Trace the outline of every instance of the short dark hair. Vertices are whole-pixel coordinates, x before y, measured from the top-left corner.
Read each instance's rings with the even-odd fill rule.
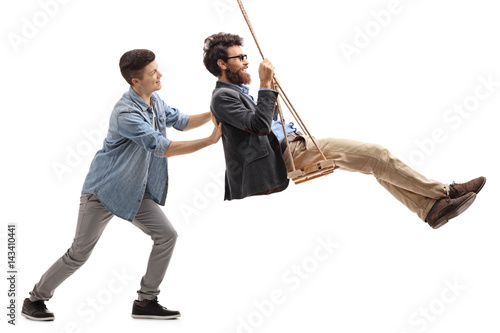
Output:
[[[152,51],[145,49],[134,49],[123,54],[121,58],[119,64],[121,73],[125,80],[133,87],[132,78],[138,78],[142,79],[144,73],[144,69],[147,65],[155,60],[155,55]]]
[[[227,61],[228,56],[227,49],[232,46],[243,46],[243,38],[239,36],[234,34],[224,33],[220,33],[214,34],[206,38],[204,42],[204,64],[208,71],[212,74],[217,77],[221,75],[222,71],[217,63],[218,59],[223,59],[221,60]]]

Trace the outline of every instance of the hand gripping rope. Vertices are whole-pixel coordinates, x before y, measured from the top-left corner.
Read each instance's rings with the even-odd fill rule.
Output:
[[[278,98],[275,106],[278,110],[286,143],[287,148],[286,150],[292,165],[292,171],[288,172],[288,178],[292,179],[296,185],[306,181],[333,173],[333,172],[336,167],[334,160],[328,160],[318,145],[314,137],[310,133],[283,90],[275,74],[273,80],[274,89],[278,92],[280,97],[292,115],[303,132],[304,132],[309,136],[321,155],[322,160],[311,165],[307,166],[302,169],[296,169],[295,164],[290,149],[285,128],[284,119],[279,99]],[[258,49],[263,59],[265,59],[248,16],[245,10],[241,0],[237,0],[240,8],[252,35]]]

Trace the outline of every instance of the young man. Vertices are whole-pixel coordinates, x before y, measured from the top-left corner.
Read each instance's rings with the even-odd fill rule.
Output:
[[[177,234],[158,204],[164,206],[168,188],[167,157],[191,153],[218,142],[222,134],[221,125],[217,125],[210,112],[190,116],[180,113],[177,109],[169,107],[156,93],[162,86],[161,81],[162,75],[155,60],[155,54],[148,50],[132,50],[122,55],[119,64],[122,75],[130,85],[129,89],[116,104],[110,118],[109,130],[102,149],[97,152],[92,162],[83,186],[76,232],[73,244],[63,256],[52,265],[30,292],[31,296],[24,301],[22,315],[29,319],[43,321],[55,319],[53,313],[48,310],[43,302],[51,299],[56,288],[86,262],[106,226],[114,215],[131,222],[153,239],[153,245],[146,272],[141,281],[137,299],[133,303],[132,317],[162,319],[180,317],[180,312],[166,309],[158,303],[157,297],[175,245]],[[214,130],[209,137],[191,141],[170,141],[166,135],[166,127],[173,127],[178,130],[190,130],[206,123],[212,119],[214,123]]]
[[[291,169],[285,140],[289,141],[290,149],[296,168],[301,169],[323,159],[309,137],[298,133],[291,123],[286,124],[287,139],[283,133],[281,123],[273,118],[273,110],[278,94],[272,88],[274,68],[270,61],[266,59],[259,66],[260,88],[257,101],[250,95],[246,85],[250,83],[250,76],[247,72],[249,62],[241,47],[243,43],[242,37],[233,34],[219,33],[206,38],[204,46],[204,63],[208,71],[218,78],[211,102],[211,110],[218,121],[224,125],[222,138],[226,162],[226,177],[225,200],[240,199],[252,195],[267,194],[284,190],[288,186],[287,169]],[[480,177],[464,184],[455,184],[449,185],[429,179],[416,172],[392,155],[383,146],[344,139],[327,138],[316,140],[321,149],[328,159],[334,160],[337,167],[342,170],[372,174],[383,187],[433,228],[438,228],[463,212],[473,203],[477,194],[485,184],[486,178]]]

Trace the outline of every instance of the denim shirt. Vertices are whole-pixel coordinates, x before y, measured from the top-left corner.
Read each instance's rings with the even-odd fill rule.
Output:
[[[277,120],[275,114],[274,120],[273,120],[271,125],[271,129],[277,138],[280,143],[284,138],[285,137],[281,121]],[[232,85],[236,87],[243,93],[249,97],[254,103],[257,103],[254,99],[249,93],[249,88],[246,86],[242,85],[240,86],[225,82]],[[292,133],[296,133],[298,129],[294,128],[294,123],[290,122],[291,123],[285,123],[285,130],[287,134],[288,135]],[[265,88],[260,88],[260,90],[271,90],[273,89]]]
[[[145,193],[149,193],[155,202],[161,205],[165,204],[168,185],[167,159],[164,155],[171,142],[166,136],[166,127],[173,127],[178,130],[184,130],[189,119],[189,115],[181,114],[177,109],[169,107],[155,92],[151,97],[151,103],[156,113],[157,129],[152,129],[153,115],[151,107],[130,87],[129,91],[123,94],[122,98],[117,102],[111,114],[108,133],[104,141],[102,149],[97,152],[91,164],[83,186],[82,192],[96,195],[101,202],[111,213],[128,221],[133,220],[141,204]]]

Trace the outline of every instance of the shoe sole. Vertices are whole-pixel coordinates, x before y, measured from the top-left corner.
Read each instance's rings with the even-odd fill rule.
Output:
[[[478,194],[484,186],[486,182],[487,178],[485,176],[483,182],[481,185],[477,191],[477,192],[474,193]]]
[[[476,197],[476,193],[472,193],[472,194],[468,200],[466,200],[459,205],[455,210],[449,213],[438,220],[435,226],[432,226],[433,229],[437,229],[446,224],[449,220],[454,218],[461,214],[470,207],[470,205],[474,202]]]
[[[52,321],[56,318],[54,317],[42,317],[44,318],[35,317],[28,315],[24,313],[21,313],[21,315],[28,319],[36,321]]]
[[[180,314],[176,315],[166,316],[145,315],[136,315],[132,314],[132,317],[136,319],[158,319],[162,320],[169,319],[173,319],[177,318],[181,316]]]

